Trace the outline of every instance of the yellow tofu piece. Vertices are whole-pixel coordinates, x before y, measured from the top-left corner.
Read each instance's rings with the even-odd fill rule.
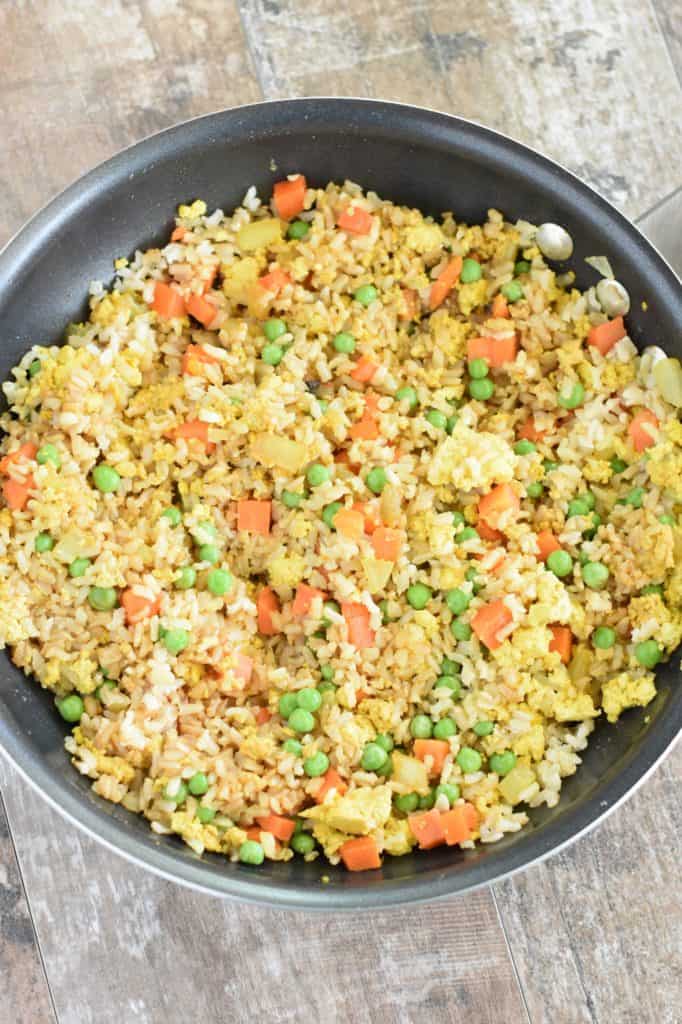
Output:
[[[636,676],[627,672],[622,672],[603,685],[602,692],[602,706],[609,722],[615,723],[624,709],[640,706],[647,706],[654,698],[656,694],[655,679],[653,673],[647,673],[640,676]]]
[[[321,822],[338,831],[353,835],[366,835],[383,825],[390,817],[392,791],[388,785],[380,785],[376,787],[360,787],[343,796],[337,796],[325,803],[302,812],[301,816],[316,822]]]

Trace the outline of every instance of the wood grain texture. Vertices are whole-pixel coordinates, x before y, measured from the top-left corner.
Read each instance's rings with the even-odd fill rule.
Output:
[[[50,1024],[55,1020],[46,979],[36,942],[35,935],[2,799],[0,795],[0,1021],[16,1024]]]
[[[0,762],[0,782],[6,798],[60,1024],[150,1024],[196,1020],[248,1022],[257,1017],[272,1024],[295,1024],[306,1019],[345,1024],[410,1024],[427,1020],[453,1024],[529,1024],[491,894],[486,890],[436,905],[353,917],[275,911],[218,900],[166,883],[113,855],[58,816],[6,765]]]

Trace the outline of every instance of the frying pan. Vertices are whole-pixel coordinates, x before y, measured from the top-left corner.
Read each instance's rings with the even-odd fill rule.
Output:
[[[310,99],[267,103],[216,113],[175,127],[147,139],[102,164],[66,190],[32,219],[0,255],[0,378],[4,380],[25,349],[33,343],[56,343],[68,321],[83,318],[90,279],[111,280],[113,258],[165,242],[177,203],[197,198],[230,211],[252,183],[267,197],[273,182],[289,173],[303,171],[313,185],[349,178],[397,203],[413,205],[433,214],[452,209],[458,218],[480,223],[490,206],[535,223],[554,221],[564,225],[576,243],[571,265],[582,289],[597,281],[584,257],[606,254],[633,299],[628,329],[638,346],[657,344],[682,357],[682,287],[670,268],[630,222],[570,173],[525,147],[482,127],[443,114],[386,102],[338,99]],[[176,837],[153,835],[147,821],[93,795],[87,780],[73,769],[63,748],[65,726],[55,711],[52,696],[24,677],[4,653],[0,658],[0,746],[23,774],[54,807],[115,851],[168,878],[212,893],[282,906],[315,909],[362,909],[436,898],[490,882],[555,852],[591,828],[646,777],[676,738],[682,719],[682,700],[677,657],[658,669],[658,697],[646,708],[626,712],[615,727],[599,723],[577,773],[565,781],[558,807],[532,810],[527,828],[494,844],[466,852],[445,848],[386,860],[381,870],[354,875],[323,862],[267,862],[258,870],[211,854],[200,858]]]

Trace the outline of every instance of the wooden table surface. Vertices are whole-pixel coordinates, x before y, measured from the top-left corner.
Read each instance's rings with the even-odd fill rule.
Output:
[[[115,856],[61,819],[4,762],[0,762],[0,1020],[4,1024],[150,1024],[187,1021],[363,1024],[462,1022],[475,1024],[678,1024],[682,1019],[682,907],[679,866],[681,751],[679,746],[630,801],[593,833],[560,855],[502,884],[433,905],[351,917],[279,912],[212,899],[164,882]],[[649,232],[682,268],[682,4],[677,0],[573,0],[442,0],[128,0],[3,0],[0,9],[0,245],[55,191],[126,144],[172,123],[210,110],[268,98],[321,94],[361,95],[413,102],[463,115],[505,131],[577,171]]]

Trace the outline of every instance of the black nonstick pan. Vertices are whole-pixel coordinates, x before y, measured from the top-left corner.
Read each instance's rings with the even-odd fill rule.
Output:
[[[166,241],[177,204],[200,196],[212,208],[232,209],[252,183],[267,197],[274,181],[300,170],[313,185],[349,178],[387,198],[436,214],[451,209],[460,220],[482,221],[491,206],[535,223],[554,221],[567,228],[575,242],[571,264],[581,288],[598,280],[584,257],[605,254],[633,299],[628,328],[638,346],[659,345],[672,355],[682,356],[682,286],[666,263],[631,223],[583,183],[555,164],[507,138],[476,125],[435,112],[383,102],[337,99],[311,99],[268,103],[216,113],[167,130],[128,149],[80,179],[33,218],[0,255],[0,379],[6,378],[24,350],[33,343],[56,343],[68,322],[83,317],[89,281],[112,277],[112,258]],[[436,898],[490,882],[551,854],[592,827],[641,783],[674,741],[682,721],[679,655],[658,670],[658,696],[647,708],[626,712],[616,726],[598,725],[577,774],[565,781],[558,807],[531,811],[531,823],[520,833],[467,852],[445,848],[391,859],[379,870],[355,875],[320,861],[268,862],[256,869],[211,855],[197,856],[177,838],[152,834],[147,821],[93,795],[88,781],[73,770],[63,746],[65,726],[55,711],[52,696],[28,679],[2,654],[0,658],[0,745],[21,772],[56,808],[112,849],[166,877],[212,893],[283,906],[317,909],[359,909]]]

